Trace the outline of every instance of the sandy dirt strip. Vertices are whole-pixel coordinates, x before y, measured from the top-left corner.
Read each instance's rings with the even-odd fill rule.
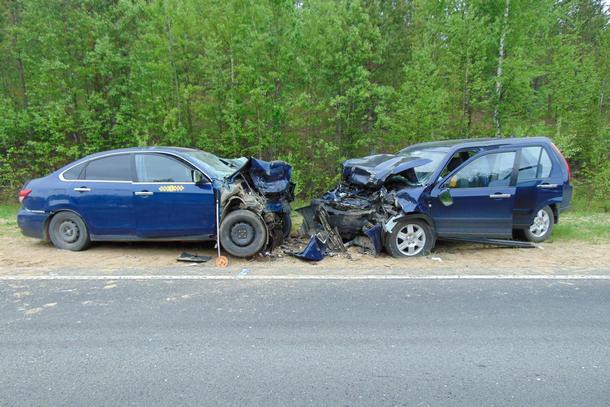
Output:
[[[350,258],[340,255],[329,257],[318,263],[307,263],[284,254],[282,249],[278,249],[270,256],[261,256],[248,260],[231,258],[228,269],[219,269],[214,266],[214,260],[198,265],[177,262],[176,257],[184,251],[196,254],[215,256],[214,246],[210,243],[99,243],[82,252],[61,251],[46,243],[13,233],[0,236],[0,274],[23,273],[49,273],[69,271],[75,273],[112,273],[129,269],[160,273],[170,270],[188,270],[192,272],[221,273],[234,273],[238,272],[275,275],[280,274],[343,274],[347,275],[380,274],[484,274],[494,273],[517,274],[610,273],[610,244],[602,243],[568,242],[544,243],[533,249],[518,249],[452,242],[439,242],[430,256],[404,259],[395,259],[383,254],[378,257],[362,254],[355,248],[350,249]]]

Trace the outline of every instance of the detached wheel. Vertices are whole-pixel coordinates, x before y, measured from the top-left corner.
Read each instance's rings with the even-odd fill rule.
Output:
[[[71,212],[59,212],[53,216],[49,224],[49,237],[54,246],[63,250],[80,251],[86,249],[90,244],[90,237],[86,226],[81,217]]]
[[[424,221],[417,219],[406,219],[397,223],[391,232],[386,236],[386,249],[391,256],[396,257],[408,257],[419,256],[428,254],[435,244],[435,237],[431,227]]]
[[[554,215],[552,210],[548,205],[538,211],[529,228],[523,231],[526,239],[531,242],[542,242],[548,239],[551,235],[554,224]]]
[[[223,248],[231,255],[237,257],[250,257],[261,251],[265,245],[267,240],[267,231],[262,219],[253,212],[246,210],[236,210],[226,215],[222,221],[219,232],[220,242]]]

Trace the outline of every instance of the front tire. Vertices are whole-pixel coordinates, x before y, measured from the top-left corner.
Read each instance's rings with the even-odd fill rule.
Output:
[[[243,210],[239,209],[228,213],[221,223],[219,233],[220,242],[223,248],[231,255],[237,257],[249,257],[253,256],[262,250],[267,241],[267,229],[260,216],[248,210]]]
[[[393,229],[386,237],[386,249],[391,256],[396,258],[420,256],[428,254],[435,244],[435,236],[431,227],[424,221],[420,219],[406,219],[397,223]]]
[[[554,215],[552,210],[548,205],[537,212],[529,228],[528,228],[523,231],[527,241],[538,243],[547,240],[550,236],[552,232],[554,224]]]
[[[51,241],[56,248],[64,250],[79,251],[86,249],[90,244],[90,237],[86,225],[80,216],[72,212],[63,211],[54,215],[49,224],[49,236]]]

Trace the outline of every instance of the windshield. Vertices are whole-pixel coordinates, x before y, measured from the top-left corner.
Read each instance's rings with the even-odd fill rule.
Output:
[[[438,167],[443,159],[447,155],[448,149],[444,148],[435,147],[433,148],[419,148],[403,150],[398,153],[402,156],[414,159],[418,158],[425,159],[430,159],[429,163],[413,168],[417,177],[419,184],[423,185],[428,183],[433,173]]]
[[[216,172],[217,175],[223,178],[228,176],[232,174],[237,170],[237,166],[233,166],[230,161],[222,159],[213,154],[198,150],[185,152],[187,155],[205,164],[209,167]]]

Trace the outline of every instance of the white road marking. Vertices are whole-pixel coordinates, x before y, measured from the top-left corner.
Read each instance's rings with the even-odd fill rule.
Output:
[[[84,281],[95,280],[491,280],[495,279],[514,280],[610,280],[610,275],[250,275],[244,276],[238,274],[234,275],[6,275],[0,276],[0,281],[74,280]]]

